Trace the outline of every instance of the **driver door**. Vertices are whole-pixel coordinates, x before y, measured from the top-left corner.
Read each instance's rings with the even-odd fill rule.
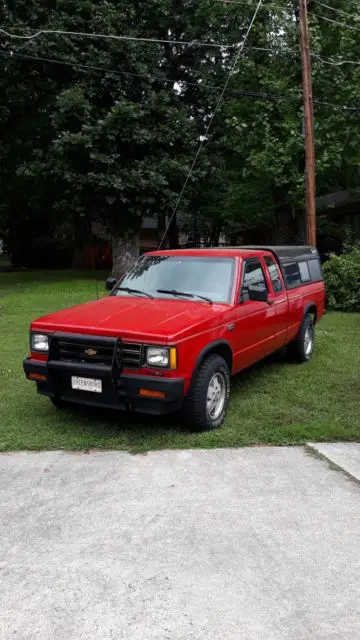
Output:
[[[234,360],[235,370],[244,369],[273,352],[276,321],[276,310],[272,303],[250,300],[248,292],[249,288],[269,293],[263,266],[259,258],[250,258],[245,260],[243,264],[241,281],[236,312],[235,341],[236,346]]]

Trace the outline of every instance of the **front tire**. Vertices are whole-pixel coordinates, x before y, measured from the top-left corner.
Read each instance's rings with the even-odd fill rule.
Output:
[[[230,392],[230,374],[228,366],[224,359],[218,355],[214,354],[207,357],[202,364],[194,380],[191,385],[190,390],[185,400],[183,413],[184,417],[185,425],[193,431],[207,431],[216,429],[220,427],[224,421],[226,414]]]
[[[55,396],[53,397],[51,397],[50,400],[54,407],[55,407],[58,409],[63,409],[67,407],[68,406],[66,402]]]
[[[292,360],[299,363],[304,363],[310,361],[314,353],[315,341],[315,329],[313,319],[308,313],[304,318],[297,337],[289,346],[289,354]]]

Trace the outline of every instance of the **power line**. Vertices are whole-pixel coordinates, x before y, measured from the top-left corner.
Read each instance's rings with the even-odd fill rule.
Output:
[[[91,70],[103,73],[109,73],[118,76],[125,76],[145,79],[173,84],[186,85],[193,86],[199,88],[212,89],[220,91],[221,87],[217,85],[210,85],[205,83],[165,77],[160,75],[143,74],[105,67],[102,67],[80,63],[75,63],[68,61],[38,56],[34,56],[26,54],[20,54],[14,51],[4,52],[0,51],[0,56],[7,59],[18,58],[25,60],[31,60],[40,62],[51,63],[83,70]],[[244,91],[227,89],[227,93],[245,97],[269,99],[287,99],[300,100],[300,98],[289,96],[284,96],[258,92],[248,92]]]
[[[360,61],[346,60],[341,60],[337,61],[323,58],[320,54],[312,53],[311,56],[319,60],[324,64],[326,64],[332,66],[341,66],[347,64],[360,66]]]
[[[322,63],[335,66],[340,66],[345,64],[354,65],[360,65],[360,61],[343,59],[345,60],[335,60],[331,58],[324,58],[319,54],[311,51],[310,55],[315,58],[319,59]],[[269,52],[275,55],[299,56],[299,52],[294,49],[283,49],[285,50],[271,48],[261,47],[249,47],[248,50],[260,51]]]
[[[314,0],[314,2],[320,6],[336,13],[349,17],[353,19],[357,19],[360,17],[356,14],[352,14],[341,9],[338,9],[322,2],[319,0]]]
[[[327,17],[318,15],[319,14],[312,13],[312,16],[316,17],[319,19],[335,24],[335,25],[347,28],[351,30],[360,31],[360,27],[355,27],[355,26],[344,23],[328,18]]]
[[[15,57],[26,60],[30,60],[66,66],[68,67],[77,68],[81,70],[91,70],[98,71],[102,73],[108,73],[116,75],[122,75],[132,77],[136,77],[156,80],[164,82],[169,82],[174,84],[181,81],[160,76],[151,76],[147,74],[143,74],[125,71],[117,69],[117,70],[106,67],[97,66],[80,63],[74,63],[69,61],[61,60],[39,56],[34,56],[26,54],[20,54],[14,51],[6,52],[0,52],[0,55],[9,59]],[[193,85],[201,86],[194,82]]]
[[[256,6],[256,3],[251,1],[243,0],[217,0],[217,2],[219,2],[223,4],[235,5]],[[263,9],[279,9],[284,11],[288,11],[288,7],[273,3],[270,3],[262,6]]]
[[[151,43],[156,43],[177,45],[198,46],[223,49],[232,48],[238,46],[235,42],[233,45],[225,45],[213,43],[203,42],[195,40],[191,41],[171,40],[151,38],[146,38],[134,36],[121,36],[110,34],[93,33],[57,30],[40,30],[37,32],[30,35],[19,35],[8,32],[2,28],[0,28],[0,32],[13,39],[30,40],[40,37],[42,35],[64,35],[85,37],[94,38],[111,39],[119,41],[131,41]]]
[[[181,79],[175,79],[157,75],[143,74],[121,70],[115,70],[110,68],[71,62],[49,58],[24,54],[20,54],[16,52],[4,52],[0,51],[0,56],[4,59],[10,60],[15,57],[24,60],[30,60],[60,65],[82,70],[93,70],[103,73],[110,73],[117,76],[125,76],[145,79],[149,81],[155,81],[173,84],[186,85],[193,86],[197,88],[212,89],[220,92],[221,87],[217,85],[210,85],[205,83],[189,81]],[[288,94],[273,94],[266,92],[257,92],[236,90],[227,88],[226,93],[236,96],[256,99],[262,101],[270,101],[301,102],[302,96],[295,96]],[[356,112],[360,111],[360,107],[355,107],[347,105],[322,101],[314,98],[314,103],[339,109]]]
[[[256,6],[256,3],[251,1],[243,0],[217,0],[217,1],[222,3],[223,4],[235,4],[249,6]]]
[[[345,15],[354,19],[360,18],[357,14],[351,14],[341,9],[338,9],[322,2],[319,0],[312,0],[319,5],[329,10]],[[216,0],[222,4],[237,5],[254,6],[257,4],[249,0]],[[264,9],[270,8],[283,10],[288,12],[289,8],[273,2],[263,6]],[[359,7],[359,3],[352,0],[347,0],[347,2],[353,5],[357,8]]]
[[[227,88],[233,73],[242,54],[247,41],[255,21],[263,0],[259,0],[241,46],[235,57],[234,61],[227,78],[211,117],[201,141],[181,191],[175,205],[171,216],[169,220],[162,238],[159,245],[159,249],[160,249],[164,241],[173,219],[176,213],[195,166],[213,122],[216,114]]]
[[[269,52],[275,55],[283,55],[294,56],[299,57],[299,52],[294,49],[277,49],[265,47],[258,47],[252,46],[245,49],[249,50]],[[360,65],[360,61],[352,60],[335,60],[331,58],[324,58],[319,54],[311,51],[310,55],[315,58],[319,59],[322,63],[335,66],[339,66],[347,64],[352,65]]]
[[[260,51],[272,53],[274,55],[291,55],[298,56],[299,52],[294,49],[285,48],[285,49],[270,47],[259,47],[253,46],[251,47],[244,47],[244,50],[251,51]],[[321,57],[321,61],[326,64],[326,63],[335,65],[352,64],[356,65],[360,63],[356,61],[345,60],[337,62],[330,59],[326,59]],[[181,41],[173,41],[146,39],[140,39],[141,41],[150,42],[155,42],[179,44],[189,45],[192,44],[196,44],[196,41],[191,42]],[[198,43],[204,46],[223,48],[232,48],[236,46],[236,44],[232,45],[223,45],[207,43]],[[25,39],[33,38],[35,36],[18,36],[11,33],[11,37]],[[136,38],[115,36],[104,36],[104,37],[136,40]],[[320,59],[320,55],[313,53],[311,55]],[[0,32],[7,34],[7,32],[0,28]],[[224,2],[230,2],[230,0],[217,0]],[[44,61],[50,61],[50,59],[43,58]],[[61,33],[59,32],[51,31],[51,33]],[[231,0],[232,3],[235,3],[235,0]],[[63,33],[71,33],[69,32],[60,32]],[[322,18],[331,21],[324,17]],[[356,28],[348,25],[351,28]],[[81,65],[85,67],[87,65]]]
[[[319,105],[326,106],[343,110],[349,112],[360,112],[360,105],[356,107],[354,106],[345,105],[337,103],[331,103],[331,102],[314,99],[314,104]]]

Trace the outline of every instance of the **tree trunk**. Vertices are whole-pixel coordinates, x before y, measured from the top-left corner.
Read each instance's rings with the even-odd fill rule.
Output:
[[[139,256],[140,242],[139,234],[126,232],[123,236],[112,236],[112,245],[113,263],[112,276],[118,280],[132,267]]]

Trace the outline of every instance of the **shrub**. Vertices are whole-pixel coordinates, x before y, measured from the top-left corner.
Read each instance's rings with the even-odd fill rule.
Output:
[[[360,311],[360,242],[351,249],[348,249],[340,256],[333,254],[323,267],[324,271],[327,294],[328,308],[345,311]]]

